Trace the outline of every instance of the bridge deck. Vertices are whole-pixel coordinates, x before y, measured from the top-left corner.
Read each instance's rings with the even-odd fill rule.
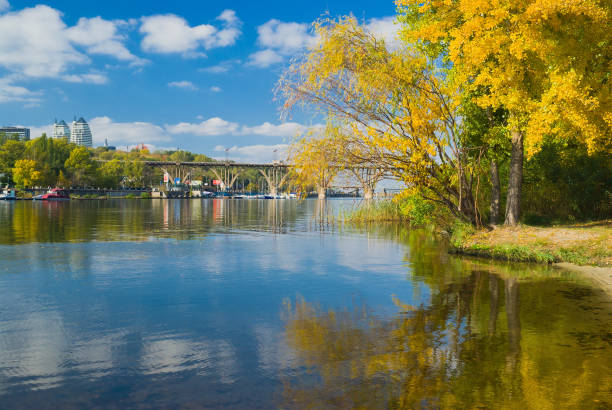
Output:
[[[232,167],[255,168],[287,168],[291,165],[278,163],[266,164],[246,163],[226,162],[183,162],[161,161],[145,161],[146,166],[181,166],[204,167]]]

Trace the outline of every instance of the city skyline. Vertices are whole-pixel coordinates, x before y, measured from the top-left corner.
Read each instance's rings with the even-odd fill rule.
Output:
[[[138,1],[125,5],[112,1],[101,4],[78,4],[72,1],[52,1],[41,4],[28,1],[0,1],[0,107],[4,114],[0,121],[31,128],[33,139],[44,132],[53,136],[53,118],[72,118],[66,114],[75,113],[87,119],[94,137],[93,146],[103,145],[105,137],[111,145],[132,147],[143,142],[155,149],[185,149],[223,158],[228,147],[231,157],[242,160],[273,160],[274,150],[282,153],[288,142],[306,127],[321,124],[322,118],[310,113],[297,113],[283,122],[279,119],[279,102],[274,100],[273,88],[279,76],[293,58],[316,40],[309,27],[318,17],[353,14],[372,31],[392,44],[394,40],[394,3],[390,1],[377,5],[364,2],[310,2],[299,9],[276,1],[256,6],[245,1],[212,6],[187,2],[170,6]]]

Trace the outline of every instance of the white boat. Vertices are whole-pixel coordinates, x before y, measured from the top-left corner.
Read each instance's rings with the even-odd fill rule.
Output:
[[[15,200],[17,199],[15,189],[9,188],[7,187],[1,190],[0,191],[0,200]]]

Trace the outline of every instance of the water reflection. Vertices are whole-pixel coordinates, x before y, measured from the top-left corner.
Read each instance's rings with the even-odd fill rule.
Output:
[[[201,341],[193,341],[183,335],[175,335],[154,340],[145,340],[143,348],[143,355],[141,361],[142,374],[149,375],[182,372],[195,369],[197,375],[205,375],[209,372],[216,372],[216,376],[221,383],[229,384],[233,383],[238,369],[235,354],[235,350],[231,344],[225,340]]]
[[[67,204],[16,203],[0,207],[0,296],[0,401],[3,408],[213,407],[217,408],[384,407],[489,407],[538,408],[610,406],[612,382],[608,375],[612,354],[610,328],[610,299],[577,276],[547,267],[493,263],[451,256],[433,234],[392,225],[358,227],[337,225],[338,206],[353,205],[339,201],[230,201],[226,200],[116,201],[74,201]]]
[[[229,200],[217,199],[195,200],[134,200],[112,200],[60,202],[0,201],[0,244],[11,244],[41,242],[81,242],[92,241],[145,240],[151,238],[173,238],[182,240],[202,237],[212,232],[224,231],[231,229],[284,233],[295,228],[296,222],[303,217],[308,208],[296,200]]]
[[[612,379],[609,372],[611,357],[610,310],[604,310],[594,317],[590,309],[578,308],[568,301],[564,292],[568,284],[550,279],[521,282],[515,277],[504,277],[485,271],[474,271],[462,280],[448,285],[433,294],[429,303],[416,306],[406,305],[396,298],[397,313],[391,318],[381,316],[366,306],[359,306],[350,310],[325,310],[300,298],[285,303],[286,337],[298,356],[298,363],[308,368],[310,373],[297,381],[286,378],[283,391],[284,405],[295,408],[381,408],[416,408],[420,407],[465,408],[604,408],[612,404]],[[609,303],[601,292],[591,292],[588,304],[609,307]]]

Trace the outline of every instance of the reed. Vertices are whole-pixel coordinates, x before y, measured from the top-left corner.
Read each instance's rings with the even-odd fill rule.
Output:
[[[379,200],[363,201],[352,208],[341,212],[340,219],[346,222],[360,223],[367,222],[395,222],[407,220],[407,217],[402,213],[401,204],[395,201],[388,199],[390,200]]]

